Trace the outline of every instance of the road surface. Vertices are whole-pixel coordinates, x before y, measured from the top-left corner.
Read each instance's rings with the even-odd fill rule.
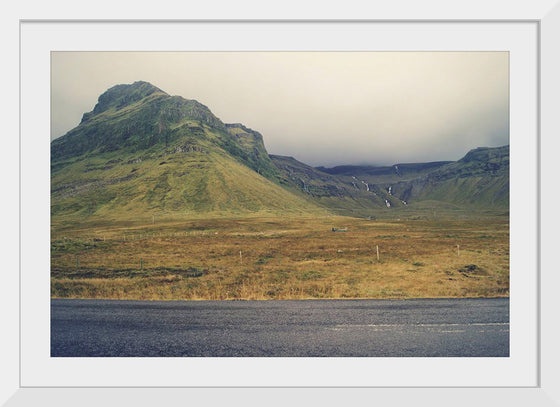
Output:
[[[403,300],[319,300],[287,301],[153,301],[77,300],[51,299],[51,357],[186,357],[201,356],[224,357],[427,357],[509,357],[509,299],[497,299],[425,299]]]

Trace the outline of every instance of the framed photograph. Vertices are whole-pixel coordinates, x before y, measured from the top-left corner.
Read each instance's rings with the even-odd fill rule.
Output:
[[[553,151],[554,106],[551,101],[558,89],[558,81],[554,76],[559,64],[557,44],[560,7],[552,3],[529,10],[510,10],[496,20],[491,11],[473,10],[468,19],[450,18],[440,14],[432,17],[424,12],[400,20],[392,18],[393,14],[387,10],[383,19],[338,19],[298,20],[284,19],[226,20],[146,20],[141,17],[127,21],[93,20],[21,20],[19,25],[20,35],[20,183],[20,224],[19,293],[14,291],[11,308],[20,310],[17,320],[19,335],[11,352],[20,349],[19,360],[6,375],[17,379],[7,405],[29,404],[33,397],[50,398],[55,393],[42,393],[54,389],[69,398],[78,399],[82,391],[100,403],[107,399],[109,392],[121,388],[117,399],[154,400],[159,397],[174,399],[188,396],[203,397],[212,392],[212,398],[226,397],[235,388],[253,388],[254,394],[267,391],[283,404],[289,396],[308,387],[307,395],[316,394],[318,398],[333,401],[348,396],[357,402],[363,397],[405,404],[420,398],[432,404],[445,404],[458,399],[464,402],[514,402],[523,399],[538,405],[555,405],[559,399],[553,367],[557,358],[553,344],[557,334],[553,322],[557,301],[552,291],[557,280],[546,260],[545,251],[553,244],[546,240],[547,232],[552,233],[554,222],[546,219],[541,228],[541,219],[552,215],[551,203],[558,193],[552,190],[554,174],[547,171]],[[148,95],[176,95],[184,90],[166,89],[144,78],[136,78],[139,82],[129,81],[128,71],[134,67],[138,75],[168,73],[166,84],[179,83],[181,74],[198,76],[183,92],[212,87],[204,85],[204,78],[229,76],[230,82],[220,82],[221,90],[217,87],[216,107],[225,117],[216,125],[240,140],[240,148],[221,143],[218,132],[214,134],[220,149],[215,152],[206,144],[173,145],[173,139],[178,127],[167,119],[148,132],[171,152],[155,157],[154,166],[159,174],[167,166],[173,165],[172,153],[187,155],[192,151],[199,161],[192,165],[204,165],[198,156],[215,154],[224,170],[221,174],[229,173],[245,177],[246,171],[238,165],[241,156],[253,171],[247,184],[261,186],[258,193],[249,188],[247,196],[260,194],[260,203],[268,208],[274,205],[265,200],[267,195],[275,196],[273,204],[308,211],[309,200],[304,200],[305,194],[313,195],[308,188],[319,188],[317,183],[305,184],[308,179],[295,173],[295,163],[286,163],[289,147],[298,144],[297,136],[290,140],[279,135],[286,130],[286,123],[277,117],[287,106],[294,105],[302,115],[297,118],[291,115],[288,127],[307,137],[313,132],[309,124],[318,118],[313,108],[315,102],[325,112],[327,104],[323,99],[344,97],[344,92],[337,93],[337,73],[329,78],[327,67],[348,64],[359,68],[352,71],[357,90],[374,66],[382,65],[393,74],[398,67],[403,74],[392,82],[388,79],[383,82],[387,88],[371,88],[371,92],[387,93],[385,99],[396,98],[399,90],[407,89],[400,101],[405,104],[407,96],[424,89],[417,84],[428,80],[427,73],[414,77],[410,72],[416,72],[416,64],[432,66],[421,58],[431,59],[454,56],[452,63],[465,80],[461,88],[450,78],[438,77],[442,89],[452,89],[455,97],[446,102],[441,119],[431,117],[430,122],[446,122],[442,131],[451,131],[467,124],[447,125],[453,120],[453,109],[469,109],[469,137],[476,138],[479,131],[494,134],[482,142],[508,145],[508,195],[506,223],[509,235],[505,248],[509,261],[507,286],[501,273],[495,274],[486,265],[491,261],[482,257],[486,255],[470,243],[464,247],[453,241],[453,255],[459,258],[470,250],[480,263],[459,264],[452,270],[442,266],[441,272],[450,280],[458,278],[473,284],[486,277],[496,286],[485,291],[467,292],[466,297],[507,297],[507,320],[491,321],[490,329],[507,342],[507,351],[483,352],[475,336],[466,336],[459,348],[477,348],[470,354],[455,355],[451,352],[438,355],[431,353],[346,354],[328,353],[322,355],[293,352],[289,354],[230,354],[195,352],[184,356],[162,353],[128,354],[124,351],[114,354],[87,352],[82,354],[64,353],[77,343],[84,343],[95,333],[90,326],[87,331],[70,331],[70,325],[55,329],[51,323],[71,317],[56,313],[60,310],[52,306],[51,299],[65,297],[77,287],[76,271],[104,270],[102,260],[92,255],[85,256],[68,245],[82,244],[106,247],[106,241],[119,242],[115,249],[100,252],[102,257],[112,256],[128,247],[127,239],[142,239],[142,233],[130,232],[139,225],[124,222],[117,235],[105,236],[103,227],[88,231],[87,243],[72,225],[91,212],[104,213],[103,198],[97,189],[85,202],[74,199],[88,186],[102,182],[102,171],[116,171],[105,164],[114,159],[104,143],[103,167],[95,160],[87,162],[85,171],[98,177],[86,180],[69,178],[77,172],[71,169],[65,173],[53,173],[59,166],[69,165],[76,148],[68,137],[61,142],[52,142],[78,124],[72,115],[86,113],[77,122],[97,121],[114,111],[119,119],[138,108],[136,95],[149,87]],[[179,262],[156,264],[158,256],[131,258],[118,257],[119,266],[111,268],[110,272],[127,273],[150,270],[151,284],[161,284],[150,299],[176,300],[167,289],[177,282],[189,287],[189,299],[217,300],[278,299],[292,300],[314,298],[320,295],[333,299],[374,297],[402,301],[415,295],[400,291],[361,291],[349,283],[333,294],[326,285],[322,287],[314,278],[332,278],[325,265],[323,276],[306,266],[316,258],[300,259],[309,262],[300,269],[291,267],[293,276],[284,272],[281,255],[271,249],[266,252],[243,242],[249,234],[277,233],[276,229],[263,231],[250,222],[232,229],[223,229],[201,221],[192,221],[187,229],[151,228],[149,233],[159,233],[158,240],[164,242],[168,235],[177,240],[183,232],[188,239],[219,238],[222,233],[234,236],[236,240],[223,240],[228,249],[216,250],[218,256],[235,256],[235,264],[240,270],[250,262],[276,273],[274,278],[282,279],[282,286],[266,279],[260,280],[261,291],[251,285],[250,279],[242,278],[236,283],[215,277],[211,293],[205,293],[197,281],[222,270],[212,270],[189,263],[189,268]],[[442,221],[447,209],[443,207],[430,207],[431,214],[407,211],[408,197],[414,200],[415,194],[403,195],[406,189],[392,179],[387,182],[375,181],[348,173],[342,180],[364,194],[371,192],[387,207],[372,214],[359,212],[360,221],[383,228],[383,221],[404,221],[407,215],[411,221]],[[319,168],[322,174],[336,175],[336,168],[348,162],[347,157],[357,157],[361,151],[369,152],[366,146],[344,152],[337,147],[317,146],[317,138],[297,146],[301,162],[308,162],[311,168]],[[242,149],[255,132],[279,154],[273,157],[275,168],[287,168],[284,179],[294,194],[283,196],[273,183],[258,180],[267,177],[267,165],[259,157],[258,147],[252,146],[248,154]],[[352,249],[352,261],[357,264],[366,261],[357,255],[356,244],[330,247],[331,239],[347,239],[353,228],[364,227],[353,223],[344,224],[322,214],[325,224],[330,223],[322,247],[307,248],[301,252],[332,251],[329,256],[343,256]],[[309,93],[294,79],[295,88],[283,77],[284,83],[279,86],[273,70],[281,64],[293,67],[295,78],[306,77],[308,85],[316,77],[326,74],[330,88],[316,99],[309,98]],[[417,155],[425,154],[424,163],[445,161],[432,150],[448,151],[452,160],[461,159],[459,141],[442,135],[438,147],[423,148],[421,144],[412,146]],[[198,130],[213,135],[210,129],[214,116],[207,115],[207,109],[215,109],[205,100],[199,100],[205,109],[196,105],[197,120],[184,124],[194,141]],[[360,115],[339,110],[341,119],[345,124],[336,130],[343,132],[345,128],[365,126],[351,120],[360,117],[385,117],[391,114],[380,107],[374,112],[369,108]],[[390,142],[386,148],[381,141],[383,134],[375,133],[376,149],[388,157],[380,163],[398,172],[397,163],[415,159],[392,154]],[[231,124],[242,109],[252,122],[264,126],[273,122],[280,130],[276,140],[272,131],[269,142],[261,128],[250,129],[243,124]],[[499,226],[491,226],[489,218],[474,220],[465,215],[464,224],[477,222],[476,237],[483,243],[499,232]],[[385,128],[387,134],[410,131],[413,126],[420,132],[428,113],[411,114],[408,118],[418,125],[405,125],[397,118],[393,119],[395,128]],[[131,150],[126,169],[131,174],[118,175],[124,184],[144,170],[139,159],[148,159]],[[259,110],[243,107],[244,98],[231,99],[234,94],[240,95],[245,91],[254,97],[247,99],[264,106],[271,96],[277,96],[276,103]],[[152,206],[150,211],[139,211],[152,216],[144,223],[155,225],[167,216],[165,210],[154,211]],[[411,274],[420,270],[429,260],[413,258],[403,271]],[[120,105],[107,108],[103,105],[110,95],[111,89],[115,92],[137,92],[115,97]],[[224,201],[229,211],[240,210],[249,204],[240,199],[233,201],[225,197]],[[129,202],[141,202],[131,195],[122,207],[122,213],[133,213],[136,209]],[[368,250],[372,267],[380,261],[379,244],[376,251]],[[115,293],[120,287],[101,283],[94,289],[98,294],[103,288]],[[437,96],[438,88],[433,94],[424,96],[422,107],[427,108]],[[461,335],[463,330],[446,323],[447,334]],[[448,346],[461,342],[446,335],[440,346]],[[392,63],[380,59],[367,61],[368,56],[391,55]],[[127,140],[134,136],[136,130],[127,125],[123,132]],[[154,171],[141,182],[142,188],[150,188],[149,181],[156,176]],[[188,198],[194,207],[201,208],[203,204],[194,194]],[[138,89],[110,87],[119,83],[133,83]],[[398,215],[376,215],[404,207]],[[237,161],[226,161],[221,151],[229,152]],[[403,239],[418,231],[405,230],[398,235]],[[377,232],[376,238],[390,240],[387,233]],[[61,348],[52,344],[64,333]],[[507,68],[480,68],[487,63]],[[174,110],[169,106],[163,114],[172,117]],[[89,104],[89,110],[67,104]],[[326,126],[335,127],[340,124],[325,119]],[[237,109],[228,110],[225,106],[239,102]],[[487,104],[502,106],[495,110],[486,110]],[[410,334],[422,341],[422,334],[416,331]],[[316,125],[317,133],[324,134],[327,130]],[[501,124],[489,124],[497,117],[501,117]],[[357,342],[364,341],[359,333],[354,333]],[[495,213],[504,212],[504,207],[497,205]],[[212,195],[214,206],[222,198]],[[131,290],[123,288],[117,299]],[[501,101],[493,104],[487,101],[495,97]],[[416,105],[410,109],[421,112],[421,105]],[[244,191],[236,190],[235,197],[243,196]],[[441,291],[434,291],[433,297],[442,297]],[[107,294],[99,294],[96,298],[112,298]],[[138,186],[126,184],[127,192]],[[205,167],[201,173],[210,174],[212,170]],[[178,103],[174,96],[169,99],[174,106]],[[120,172],[124,164],[114,162]],[[227,273],[238,273],[233,265]],[[91,131],[83,136],[94,140]],[[294,225],[282,224],[282,228],[295,228]],[[503,250],[496,242],[494,251]],[[54,153],[61,161],[52,161]],[[94,146],[91,151],[99,151],[100,146]],[[507,134],[506,143],[499,137]],[[358,161],[366,163],[367,159],[360,157]],[[88,311],[79,318],[91,316]],[[432,332],[437,324],[430,322]],[[188,100],[192,95],[180,94]],[[112,205],[110,211],[121,210]],[[89,298],[81,291],[80,298]],[[357,58],[348,62],[349,55]],[[267,114],[275,105],[278,109]],[[252,86],[250,78],[259,85]],[[468,184],[461,184],[465,192]],[[492,196],[500,196],[494,190]],[[445,230],[446,236],[453,233]],[[308,72],[300,71],[304,66]],[[273,92],[269,89],[283,89]]]

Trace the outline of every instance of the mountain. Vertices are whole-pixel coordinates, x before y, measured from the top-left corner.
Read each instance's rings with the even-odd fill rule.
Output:
[[[356,177],[350,176],[349,178],[311,167],[290,157],[271,155],[272,160],[278,170],[281,184],[290,190],[303,196],[307,199],[338,214],[345,215],[351,214],[362,215],[380,209],[386,208],[387,202],[394,207],[403,205],[400,201],[378,186],[366,184]]]
[[[321,167],[317,167],[318,170],[347,179],[353,177],[368,178],[375,179],[375,183],[388,182],[388,183],[414,179],[426,174],[440,167],[453,162],[451,161],[441,161],[437,162],[396,164],[391,166],[370,166],[348,165],[338,166],[330,168]]]
[[[436,200],[474,208],[509,208],[509,146],[493,148],[478,148],[470,151],[460,160],[442,166],[421,177],[408,181],[401,181],[392,185],[393,193],[408,201]]]
[[[267,154],[262,134],[239,123],[224,123],[212,113],[208,107],[196,101],[170,95],[149,83],[140,81],[132,84],[116,85],[101,95],[92,111],[84,114],[79,125],[51,143],[51,214],[53,219],[72,221],[88,219],[147,220],[153,216],[174,218],[181,217],[234,216],[253,214],[322,214],[331,213],[356,216],[386,216],[424,213],[437,207],[465,211],[497,209],[507,214],[509,206],[509,146],[494,148],[479,148],[468,152],[461,160],[424,163],[408,163],[382,167],[366,166],[311,167],[293,158]]]
[[[313,204],[281,187],[277,181],[276,168],[268,156],[260,134],[238,124],[224,124],[205,106],[196,101],[169,95],[147,82],[136,82],[130,85],[117,85],[103,93],[92,111],[85,114],[78,126],[51,143],[51,213],[53,217],[89,218],[94,217],[135,219],[139,217],[164,216],[195,216],[214,213],[233,215],[259,212],[314,213],[319,209]]]
[[[302,194],[317,204],[341,214],[351,214],[363,216],[378,216],[389,210],[406,210],[410,208],[430,210],[436,207],[450,209],[477,209],[507,211],[509,207],[509,146],[493,148],[478,148],[470,151],[461,160],[421,163],[408,163],[382,167],[346,165],[329,168],[322,167],[312,168],[290,157],[270,156],[280,172],[283,184]]]

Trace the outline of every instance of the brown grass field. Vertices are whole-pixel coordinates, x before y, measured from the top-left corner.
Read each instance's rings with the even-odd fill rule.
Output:
[[[77,226],[53,226],[51,230],[51,297],[56,298],[89,298],[163,300],[292,299],[475,297],[509,297],[509,227],[507,219],[473,220],[421,220],[385,221],[329,216],[310,218],[285,218],[275,217],[170,221],[160,220],[143,224],[93,224]],[[331,227],[347,228],[347,232],[332,232]]]

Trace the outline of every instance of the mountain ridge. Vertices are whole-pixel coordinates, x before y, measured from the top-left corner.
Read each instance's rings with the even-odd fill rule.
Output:
[[[407,163],[384,167],[364,166],[311,167],[291,157],[268,154],[262,134],[240,123],[225,123],[215,116],[208,107],[195,100],[170,95],[148,82],[138,81],[128,85],[115,85],[100,95],[92,111],[84,114],[79,125],[51,143],[51,212],[53,216],[136,215],[156,210],[171,214],[193,215],[204,213],[240,214],[271,210],[276,213],[315,213],[323,211],[346,215],[356,215],[405,208],[416,202],[434,200],[465,207],[506,207],[509,203],[509,147],[473,149],[458,161],[445,161],[426,163]],[[462,187],[474,200],[459,194]]]
[[[196,101],[169,95],[142,81],[131,85],[114,87],[107,91],[85,120],[65,135],[51,142],[51,212],[55,217],[74,216],[106,216],[133,217],[154,212],[190,216],[202,213],[240,214],[262,212],[313,213],[320,209],[311,203],[285,190],[275,183],[275,169],[267,154],[260,134],[235,124],[228,127],[205,106]]]

